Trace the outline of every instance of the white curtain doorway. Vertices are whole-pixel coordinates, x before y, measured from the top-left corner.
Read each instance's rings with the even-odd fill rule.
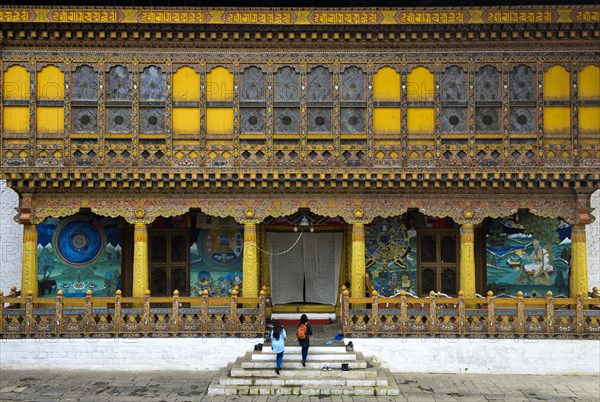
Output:
[[[272,300],[273,304],[302,303],[314,303],[336,305],[339,280],[343,233],[293,233],[267,232]]]

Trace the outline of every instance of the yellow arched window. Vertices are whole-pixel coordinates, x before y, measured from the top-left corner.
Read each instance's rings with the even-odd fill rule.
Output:
[[[173,76],[173,116],[172,120],[173,128],[173,134],[195,134],[200,132],[200,75],[190,67],[185,66],[178,69]]]
[[[29,132],[29,111],[30,89],[30,74],[23,66],[15,65],[8,68],[3,77],[2,96],[3,101],[11,100],[11,106],[5,105],[3,109],[3,132],[8,133],[24,133]]]
[[[375,134],[391,135],[395,135],[399,137],[401,129],[401,112],[400,108],[401,96],[401,78],[400,74],[390,67],[383,67],[377,71],[373,78],[373,96],[374,100],[373,121],[373,130]]]
[[[206,93],[207,105],[206,116],[207,134],[233,134],[233,104],[232,104],[234,92],[233,81],[233,75],[226,67],[215,67],[207,75]]]
[[[55,101],[56,105],[52,104],[51,106],[43,105],[37,106],[37,129],[38,133],[57,133],[64,132],[64,107],[62,103],[64,102],[64,73],[56,66],[50,65],[45,67],[37,74],[36,91],[37,101]]]
[[[570,74],[563,66],[557,65],[549,68],[544,74],[543,82],[544,86],[543,91],[543,95],[545,104],[544,109],[544,132],[558,136],[570,136],[571,128],[571,114],[570,101],[571,97]]]
[[[417,67],[410,72],[407,77],[406,92],[408,102],[407,119],[407,131],[409,135],[417,135],[430,134],[434,133],[434,95],[435,91],[434,82],[434,75],[427,68],[421,67]]]
[[[581,134],[600,134],[600,67],[596,65],[587,65],[579,72],[578,81],[578,87],[579,91],[578,96],[580,104],[579,109],[579,129]],[[595,136],[595,143],[600,143],[600,136]]]

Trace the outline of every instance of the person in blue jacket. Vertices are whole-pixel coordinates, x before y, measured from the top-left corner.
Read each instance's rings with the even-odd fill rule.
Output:
[[[276,354],[276,366],[275,371],[279,376],[280,372],[281,366],[284,353],[286,332],[284,328],[282,328],[279,321],[274,321],[273,329],[271,332],[271,337],[272,349]]]

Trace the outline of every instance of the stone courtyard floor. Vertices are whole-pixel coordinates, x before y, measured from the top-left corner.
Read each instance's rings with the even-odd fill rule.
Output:
[[[600,375],[578,376],[492,375],[460,374],[393,374],[400,387],[400,396],[361,397],[355,396],[226,396],[207,396],[206,392],[209,384],[216,372],[163,371],[159,372],[90,372],[57,369],[52,371],[36,370],[25,371],[7,370],[0,371],[0,401],[117,401],[121,402],[136,401],[345,401],[546,401],[600,401]]]

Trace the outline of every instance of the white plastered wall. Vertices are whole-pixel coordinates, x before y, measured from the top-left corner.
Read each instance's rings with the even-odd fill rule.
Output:
[[[18,207],[19,202],[17,193],[7,186],[5,180],[0,180],[0,290],[7,294],[12,286],[16,286],[19,290],[21,286],[22,237],[23,235],[23,226],[15,221],[14,218],[17,213],[14,209]]]

